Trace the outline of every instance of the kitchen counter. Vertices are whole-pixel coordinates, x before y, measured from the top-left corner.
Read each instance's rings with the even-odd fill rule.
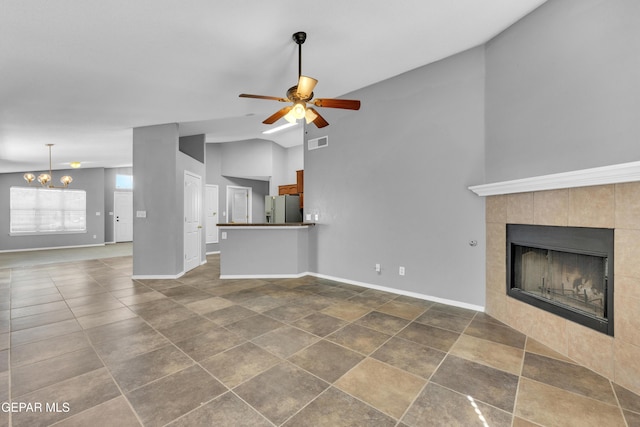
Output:
[[[225,279],[252,278],[285,278],[300,277],[306,275],[309,270],[309,231],[316,223],[252,223],[248,224],[234,223],[217,224],[221,232],[220,247],[220,278]]]
[[[216,225],[220,228],[229,227],[303,227],[314,226],[316,223],[296,222],[292,222],[290,223],[220,223]]]

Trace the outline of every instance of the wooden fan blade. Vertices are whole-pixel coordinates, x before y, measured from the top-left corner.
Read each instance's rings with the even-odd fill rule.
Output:
[[[313,122],[318,128],[322,128],[330,124],[313,108],[309,108],[307,109],[311,111],[317,116],[313,121]]]
[[[313,101],[313,104],[319,107],[336,108],[344,109],[359,110],[361,102],[358,100],[334,99],[326,98],[318,98]]]
[[[263,121],[264,124],[272,124],[276,122],[278,120],[286,115],[292,108],[292,106],[288,106],[281,109]]]
[[[300,99],[305,99],[305,100],[310,98],[314,88],[319,81],[315,79],[307,76],[300,75],[296,91]]]
[[[239,95],[239,97],[250,98],[272,100],[283,102],[289,102],[289,100],[285,98],[276,97],[272,96],[257,95],[249,94],[244,94],[244,93]]]

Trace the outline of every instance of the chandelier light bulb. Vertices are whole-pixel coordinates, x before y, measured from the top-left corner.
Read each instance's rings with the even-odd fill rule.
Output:
[[[35,175],[32,173],[25,173],[23,176],[23,177],[29,184],[32,182],[36,179]]]
[[[44,186],[49,182],[51,181],[51,175],[47,174],[40,174],[37,179],[38,179],[38,182]]]

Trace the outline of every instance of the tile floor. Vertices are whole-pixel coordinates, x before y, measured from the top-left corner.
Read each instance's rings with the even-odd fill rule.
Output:
[[[482,313],[311,277],[274,280],[219,280],[219,258],[214,255],[202,266],[177,280],[131,280],[131,256],[0,269],[0,425],[27,426],[138,426],[315,426],[640,426],[639,397]]]

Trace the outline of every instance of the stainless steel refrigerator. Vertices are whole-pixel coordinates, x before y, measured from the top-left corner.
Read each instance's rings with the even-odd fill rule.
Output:
[[[302,222],[302,213],[300,207],[300,203],[299,196],[295,195],[282,195],[280,196],[265,196],[265,217],[267,223],[279,223]]]

